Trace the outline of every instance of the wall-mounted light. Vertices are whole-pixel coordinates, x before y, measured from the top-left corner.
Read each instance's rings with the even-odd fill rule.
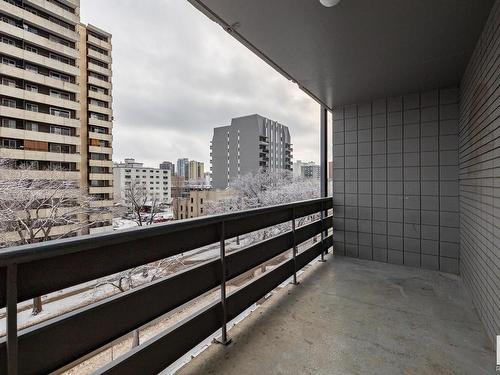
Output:
[[[338,4],[341,0],[319,0],[319,1],[323,6],[328,7],[332,7]]]

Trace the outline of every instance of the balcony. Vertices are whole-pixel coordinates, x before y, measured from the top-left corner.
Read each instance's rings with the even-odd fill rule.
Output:
[[[88,105],[88,110],[94,112],[105,114],[109,116],[113,115],[112,114],[112,110],[113,109],[91,104]]]
[[[331,229],[332,223],[332,199],[318,199],[198,219],[114,233],[85,236],[76,239],[62,240],[14,248],[0,252],[0,306],[7,307],[9,335],[0,341],[0,367],[3,373],[48,373],[67,365],[85,355],[211,290],[225,290],[225,283],[284,253],[288,254],[279,264],[257,278],[206,306],[185,320],[129,354],[109,364],[108,368],[121,374],[125,369],[133,373],[157,373],[244,311],[316,258],[323,257],[332,243]],[[220,244],[221,258],[210,260],[139,288],[82,308],[52,320],[47,321],[25,330],[16,331],[17,302],[82,283],[211,244]],[[282,223],[289,223],[288,229],[280,235],[252,244],[245,248],[226,254],[225,242],[231,238]],[[313,216],[311,221],[296,228],[294,223],[300,218],[327,213],[322,220]],[[300,251],[289,252],[300,244],[306,244]],[[310,238],[321,237],[319,241],[311,243]],[[57,269],[72,270],[58,273]],[[149,251],[133,251],[145,248]],[[115,319],[117,312],[122,318]]]
[[[21,88],[4,85],[2,84],[0,87],[0,95],[8,96],[23,100],[27,100],[33,102],[45,104],[49,106],[53,106],[61,108],[70,109],[77,111],[81,110],[80,109],[80,105],[78,102],[60,98],[55,96],[48,95],[23,89]]]
[[[4,106],[0,106],[0,116],[15,118],[25,120],[36,122],[40,122],[50,124],[79,128],[80,126],[80,120],[63,117],[59,116],[51,115],[47,113],[36,112],[25,110],[26,109],[8,107]]]
[[[110,82],[106,81],[100,79],[95,77],[89,76],[88,79],[88,83],[94,86],[96,86],[104,88],[109,90],[112,88],[112,84]]]
[[[112,47],[110,43],[97,38],[92,35],[88,34],[87,37],[88,37],[87,42],[102,49],[110,51],[112,48]]]
[[[33,72],[20,68],[4,64],[0,64],[0,74],[16,77],[24,80],[29,81],[54,88],[75,93],[79,93],[79,86],[75,84],[46,76],[38,73]]]
[[[87,52],[87,54],[88,56],[96,59],[106,63],[111,64],[112,60],[110,56],[108,55],[102,54],[92,49],[88,49]]]
[[[63,18],[67,22],[71,24],[76,25],[80,22],[77,15],[66,10],[46,0],[30,0],[26,1],[36,8],[42,9],[43,11],[48,13],[59,18]]]
[[[52,41],[47,38],[42,37],[34,33],[1,21],[0,26],[0,32],[10,35],[14,36],[20,39],[23,39],[35,45],[46,49],[66,56],[70,58],[77,59],[79,58],[79,54],[78,50],[69,47],[59,43]]]
[[[112,121],[102,120],[100,120],[94,117],[89,117],[88,119],[88,123],[89,125],[93,125],[101,127],[112,128]]]
[[[69,64],[63,63],[54,59],[32,52],[10,45],[2,43],[2,52],[8,55],[13,57],[40,65],[41,65],[47,68],[57,70],[73,76],[80,76],[80,69],[77,67]]]
[[[10,16],[18,19],[22,19],[37,26],[38,27],[56,35],[70,40],[76,43],[79,39],[78,35],[76,32],[59,25],[17,6],[11,4],[4,0],[0,3],[2,4],[2,11]]]

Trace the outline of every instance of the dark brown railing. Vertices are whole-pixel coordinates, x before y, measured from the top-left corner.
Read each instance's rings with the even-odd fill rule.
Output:
[[[104,374],[151,374],[160,372],[205,339],[222,328],[223,336],[222,341],[226,340],[226,323],[241,313],[318,256],[322,257],[332,245],[332,237],[328,231],[332,226],[332,216],[327,214],[332,208],[331,197],[312,200],[166,224],[105,234],[86,236],[12,248],[0,252],[0,307],[7,307],[7,336],[0,340],[0,374],[45,374],[62,368],[182,305],[217,287],[221,287],[221,298],[179,323],[133,349],[97,372]],[[191,268],[24,329],[17,331],[17,303],[52,292],[166,258],[216,242],[220,242],[221,256]],[[292,230],[225,255],[225,241],[234,237],[286,222],[292,222]],[[292,248],[294,256],[226,296],[225,282],[252,269]],[[298,254],[297,246],[317,235],[321,235],[321,240]],[[322,218],[296,228],[296,219],[316,214]]]

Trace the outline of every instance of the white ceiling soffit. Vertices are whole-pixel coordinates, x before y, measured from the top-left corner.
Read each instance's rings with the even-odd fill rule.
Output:
[[[208,17],[220,24],[235,37],[289,79],[297,82],[301,88],[318,101],[329,108],[381,97],[453,85],[459,83],[494,0],[343,0],[333,7],[325,7],[317,0],[188,0]]]

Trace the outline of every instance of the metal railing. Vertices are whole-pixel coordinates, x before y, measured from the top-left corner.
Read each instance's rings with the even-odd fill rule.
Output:
[[[17,247],[0,252],[0,307],[7,307],[7,336],[0,340],[0,374],[46,374],[64,367],[203,294],[220,287],[221,297],[196,313],[118,358],[97,372],[103,374],[147,374],[160,372],[205,339],[222,328],[222,343],[228,342],[226,324],[291,276],[296,283],[296,272],[318,256],[322,258],[332,244],[332,235],[328,233],[332,225],[332,215],[327,215],[333,204],[330,197],[189,220],[143,228]],[[220,257],[84,307],[18,331],[17,326],[17,303],[39,296],[146,264],[214,243],[220,243]],[[291,223],[291,230],[227,254],[225,248],[225,240],[283,223]],[[238,289],[226,295],[226,282],[252,269],[291,249],[292,257]],[[298,254],[296,246],[320,234],[322,239]],[[311,215],[322,218],[297,227],[296,220]]]

